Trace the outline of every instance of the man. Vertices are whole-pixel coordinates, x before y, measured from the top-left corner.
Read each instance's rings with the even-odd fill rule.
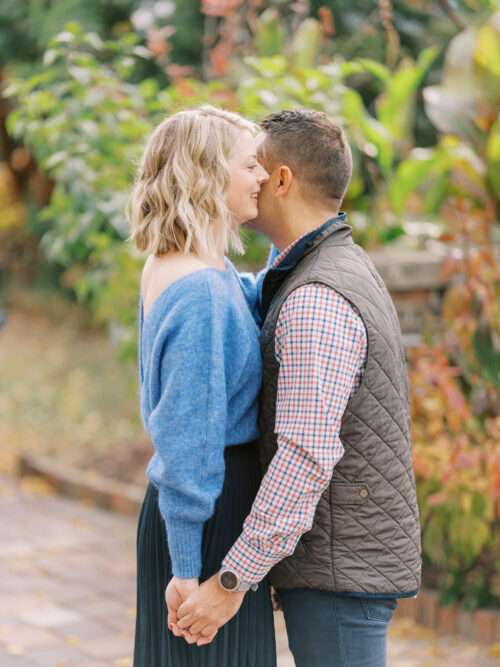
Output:
[[[175,611],[179,628],[208,637],[236,613],[247,590],[269,573],[283,607],[290,645],[297,667],[358,666],[382,667],[385,663],[387,628],[399,597],[415,596],[420,586],[421,557],[419,521],[410,440],[407,374],[398,320],[389,294],[367,255],[354,242],[344,214],[338,212],[351,176],[353,158],[342,130],[322,113],[304,110],[274,113],[263,122],[259,158],[271,177],[262,188],[255,228],[267,235],[280,252],[265,275],[261,294],[263,373],[259,445],[265,476],[241,535],[223,561],[221,572],[207,581]]]

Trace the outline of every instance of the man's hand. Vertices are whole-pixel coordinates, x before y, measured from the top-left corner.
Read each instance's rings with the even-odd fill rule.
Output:
[[[177,624],[178,628],[189,631],[194,636],[201,635],[201,639],[205,644],[208,637],[211,642],[217,630],[230,620],[239,610],[245,596],[245,592],[232,592],[226,591],[220,586],[217,573],[206,581],[185,601],[177,608]]]
[[[198,579],[182,579],[174,577],[170,580],[165,592],[165,599],[168,611],[168,628],[175,636],[182,637],[189,643],[195,643],[199,640],[204,639],[193,635],[188,631],[183,631],[177,627],[178,617],[178,610],[181,604],[193,593],[199,588],[199,584]]]

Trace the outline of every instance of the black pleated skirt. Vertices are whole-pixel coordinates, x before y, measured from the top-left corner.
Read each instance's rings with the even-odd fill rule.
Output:
[[[256,592],[248,591],[237,615],[220,629],[212,643],[201,647],[187,644],[183,638],[176,637],[168,630],[165,591],[172,574],[164,522],[159,511],[156,488],[149,483],[139,518],[137,541],[137,610],[134,655],[134,667],[276,667],[276,655],[272,607],[267,579],[261,582]],[[224,557],[241,532],[244,520],[249,513],[260,483],[261,477],[255,443],[225,447],[226,472],[222,492],[216,503],[214,514],[204,525],[202,552],[202,570],[200,581],[207,579],[219,570]]]

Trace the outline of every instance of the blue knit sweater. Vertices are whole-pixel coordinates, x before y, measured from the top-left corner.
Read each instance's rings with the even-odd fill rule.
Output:
[[[174,575],[183,578],[199,577],[201,569],[201,547],[204,522],[211,517],[224,480],[224,447],[253,441],[257,436],[257,397],[261,383],[261,361],[257,315],[257,293],[255,281],[248,276],[240,276],[226,258],[226,271],[209,268],[198,270],[175,281],[161,293],[144,319],[141,299],[139,306],[139,361],[141,388],[140,395],[142,421],[155,449],[147,469],[147,478],[158,488],[159,510],[165,522],[168,544]]]

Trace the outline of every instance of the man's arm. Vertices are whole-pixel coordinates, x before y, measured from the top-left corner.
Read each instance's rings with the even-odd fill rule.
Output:
[[[279,448],[271,462],[240,536],[224,560],[223,565],[235,571],[242,579],[251,583],[260,581],[275,564],[293,553],[302,534],[311,529],[319,499],[331,480],[334,468],[345,452],[340,437],[342,418],[349,399],[359,384],[366,355],[366,331],[361,318],[344,298],[327,286],[310,283],[291,294],[282,308],[276,328],[276,356],[280,365],[278,383],[275,430]]]
[[[300,536],[311,528],[317,504],[326,486],[330,483],[334,467],[345,452],[339,437],[342,417],[349,399],[359,384],[366,356],[366,332],[361,318],[344,298],[330,288],[320,284],[309,284],[298,289],[290,295],[283,306],[277,323],[275,353],[280,365],[278,383],[275,431],[278,437],[278,451],[271,462],[240,536],[223,561],[223,566],[231,569],[248,583],[259,582],[276,563],[293,553]],[[216,583],[208,580],[191,599],[203,615],[203,587],[208,584],[214,593]],[[194,618],[190,604],[179,609],[179,617],[188,611],[187,621]]]

